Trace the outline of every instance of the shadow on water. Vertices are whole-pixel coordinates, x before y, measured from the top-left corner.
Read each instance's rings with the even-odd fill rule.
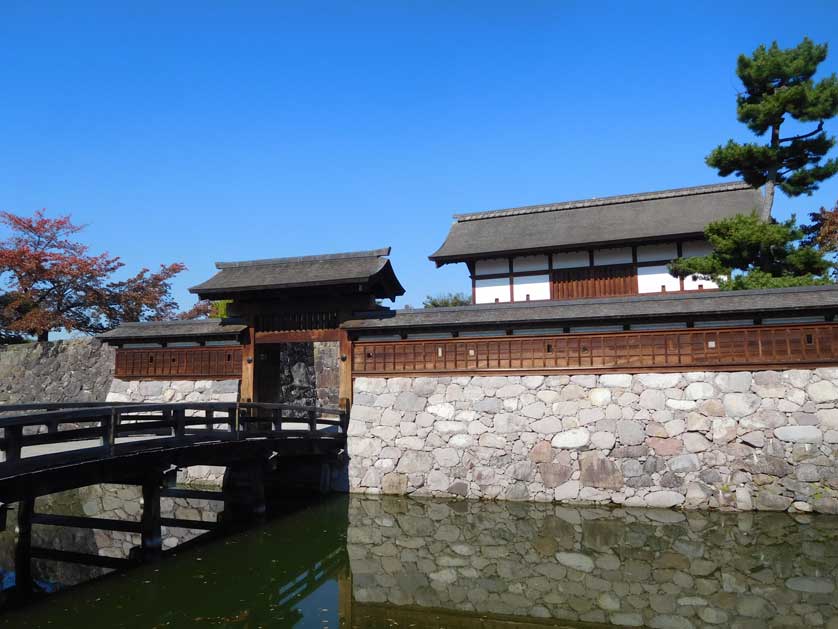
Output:
[[[326,627],[501,628],[640,626],[659,628],[735,627],[742,629],[813,626],[838,627],[838,517],[776,514],[731,514],[624,509],[576,508],[545,504],[426,500],[343,496],[310,503],[261,526],[204,544],[180,548],[174,557],[67,589],[28,607],[0,615],[0,627],[162,627]]]

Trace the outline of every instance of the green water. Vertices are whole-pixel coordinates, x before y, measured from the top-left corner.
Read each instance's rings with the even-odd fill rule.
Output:
[[[304,507],[247,532],[183,550],[166,560],[65,589],[29,606],[0,615],[0,627],[118,628],[313,627],[499,628],[639,626],[685,629],[704,627],[838,627],[838,517],[776,514],[684,513],[636,509],[573,508],[554,505],[352,497],[341,496]]]

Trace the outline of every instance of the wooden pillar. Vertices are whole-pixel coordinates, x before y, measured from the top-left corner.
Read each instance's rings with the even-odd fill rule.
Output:
[[[18,537],[15,549],[15,579],[16,593],[23,598],[28,597],[33,591],[33,580],[31,566],[31,542],[32,520],[35,501],[34,497],[28,497],[21,500],[18,504]]]
[[[352,343],[346,330],[340,330],[339,357],[339,401],[341,408],[348,412],[351,406],[353,394],[352,371]]]
[[[255,320],[251,317],[249,321],[248,331],[246,331],[247,339],[245,344],[242,349],[242,374],[240,384],[240,402],[255,402],[255,373],[256,355],[255,332]]]
[[[142,559],[145,560],[158,558],[162,552],[161,510],[160,505],[162,482],[162,476],[155,474],[145,480],[142,485],[143,505],[141,520],[141,539]]]

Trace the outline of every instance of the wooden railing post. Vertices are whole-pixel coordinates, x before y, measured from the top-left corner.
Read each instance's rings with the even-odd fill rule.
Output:
[[[21,460],[22,440],[22,426],[11,426],[4,429],[6,442],[5,457],[5,462],[15,462]]]
[[[185,409],[181,408],[173,409],[175,438],[178,441],[182,441],[186,438],[185,425]]]
[[[102,445],[108,455],[112,454],[115,443],[120,414],[120,411],[116,408],[112,408],[110,414],[107,416],[102,418]]]
[[[316,432],[317,428],[317,413],[314,411],[307,411],[309,431],[312,432]]]

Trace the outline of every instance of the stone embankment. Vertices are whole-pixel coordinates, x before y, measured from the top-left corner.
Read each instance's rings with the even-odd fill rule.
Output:
[[[9,404],[35,402],[75,402],[104,401],[109,389],[113,375],[114,363],[114,349],[94,339],[86,338],[44,343],[28,343],[16,345],[0,346],[0,404]]]
[[[469,497],[474,498],[618,504],[630,506],[838,512],[838,369],[716,373],[710,372],[587,375],[426,378],[357,378],[349,431],[350,487],[355,492]]]

